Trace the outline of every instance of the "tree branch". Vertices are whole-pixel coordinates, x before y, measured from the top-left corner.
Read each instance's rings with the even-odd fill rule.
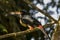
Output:
[[[57,20],[56,20],[52,17],[48,14],[50,13],[45,12],[37,7],[33,4],[27,0],[23,0],[28,4],[32,6],[32,7],[40,12],[46,16],[51,19],[57,23]]]
[[[24,35],[31,32],[38,30],[38,28],[34,28],[34,30],[31,30],[27,29],[29,30],[19,32],[13,33],[2,35],[0,35],[0,39],[10,37],[14,36],[15,37],[19,35]]]
[[[10,37],[14,36],[15,37],[20,35],[24,35],[31,32],[36,31],[41,29],[39,29],[40,28],[36,27],[32,30],[29,30],[29,29],[25,31],[21,31],[19,32],[13,33],[2,35],[1,34],[0,39]],[[45,31],[42,31],[43,30],[42,29],[40,30],[44,33],[44,34],[47,38],[48,37],[47,33]]]

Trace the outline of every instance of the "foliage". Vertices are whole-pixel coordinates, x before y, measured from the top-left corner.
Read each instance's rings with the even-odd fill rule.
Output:
[[[3,32],[6,32],[6,33],[18,32],[18,31],[24,31],[24,30],[27,30],[28,28],[22,26],[22,25],[19,23],[19,18],[14,15],[11,15],[10,12],[15,12],[15,11],[25,11],[25,12],[28,12],[26,14],[30,14],[31,13],[31,16],[35,15],[36,13],[38,13],[39,11],[35,9],[32,6],[25,2],[24,0],[0,0],[0,22],[2,23],[0,24],[0,32],[2,32],[1,35]],[[40,7],[42,4],[43,8],[41,10],[42,10],[53,16],[52,15],[55,13],[54,11],[48,9],[51,7],[53,8],[56,7],[56,12],[57,12],[57,14],[59,14],[59,8],[60,8],[60,0],[58,0],[58,2],[55,1],[55,0],[50,0],[51,2],[47,3],[47,4],[44,3],[44,0],[28,0],[33,3],[34,5],[40,4]],[[49,22],[49,25],[51,26],[51,22],[52,22],[51,19],[47,18],[47,16],[44,17],[39,17],[37,19],[40,18],[40,19],[44,19],[46,23],[47,24]],[[37,37],[41,37],[42,36],[42,40],[43,40],[44,37],[43,37],[44,35],[42,35]],[[23,35],[22,35],[22,39],[24,40],[24,38],[27,39],[27,38],[23,37]],[[51,28],[49,32],[52,30],[52,28],[48,26],[47,27]],[[29,37],[29,40],[31,39],[32,36],[31,37]],[[43,33],[38,31],[38,33]],[[18,39],[18,37],[13,39]],[[28,34],[27,37],[31,34]],[[35,38],[37,35],[35,34]],[[36,3],[33,2],[36,1]],[[54,23],[52,24],[53,25]],[[33,34],[33,33],[30,33]],[[20,40],[21,40],[19,37]],[[34,35],[33,36],[34,37]],[[32,11],[31,10],[32,10]],[[31,11],[31,12],[30,11]],[[46,27],[45,27],[46,28]],[[53,29],[54,29],[54,28]],[[36,32],[35,32],[36,33]],[[5,34],[5,33],[4,33]]]

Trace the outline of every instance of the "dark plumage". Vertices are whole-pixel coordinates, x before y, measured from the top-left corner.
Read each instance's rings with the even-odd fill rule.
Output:
[[[27,24],[27,25],[30,29],[31,30],[35,27],[37,27],[44,33],[47,38],[48,36],[44,30],[44,29],[40,22],[36,20],[36,19],[29,15],[26,15],[28,14],[21,12],[23,13],[19,15],[21,15],[21,18],[20,21],[21,19],[23,23]]]
[[[42,24],[36,19],[32,17],[29,13],[23,11],[19,11],[23,14],[18,15],[19,17],[22,21],[22,22],[31,26],[35,26],[33,25],[37,26]]]
[[[29,25],[34,27],[35,26],[41,25],[41,23],[34,18],[29,15],[24,15],[22,18],[22,22]]]

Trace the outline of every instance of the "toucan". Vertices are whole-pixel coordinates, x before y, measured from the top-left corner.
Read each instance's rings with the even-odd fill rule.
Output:
[[[32,30],[36,27],[42,31],[47,38],[48,36],[46,32],[45,32],[44,28],[41,24],[41,23],[31,16],[27,14],[25,13],[27,12],[21,11],[17,11],[12,14],[14,14],[18,15],[16,16],[20,18],[19,21],[19,23],[25,27],[27,27],[31,30]],[[12,12],[11,11],[11,13],[12,13]]]

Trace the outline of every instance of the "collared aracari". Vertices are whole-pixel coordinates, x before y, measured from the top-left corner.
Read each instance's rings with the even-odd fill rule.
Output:
[[[20,19],[20,21],[19,21],[21,25],[25,26],[25,27],[29,26],[27,27],[31,30],[35,29],[34,28],[34,27],[38,27],[38,29],[40,29],[44,34],[44,35],[48,37],[48,36],[40,22],[38,21],[34,18],[27,14],[25,13],[27,12],[22,11],[18,12],[17,10],[15,13]]]

